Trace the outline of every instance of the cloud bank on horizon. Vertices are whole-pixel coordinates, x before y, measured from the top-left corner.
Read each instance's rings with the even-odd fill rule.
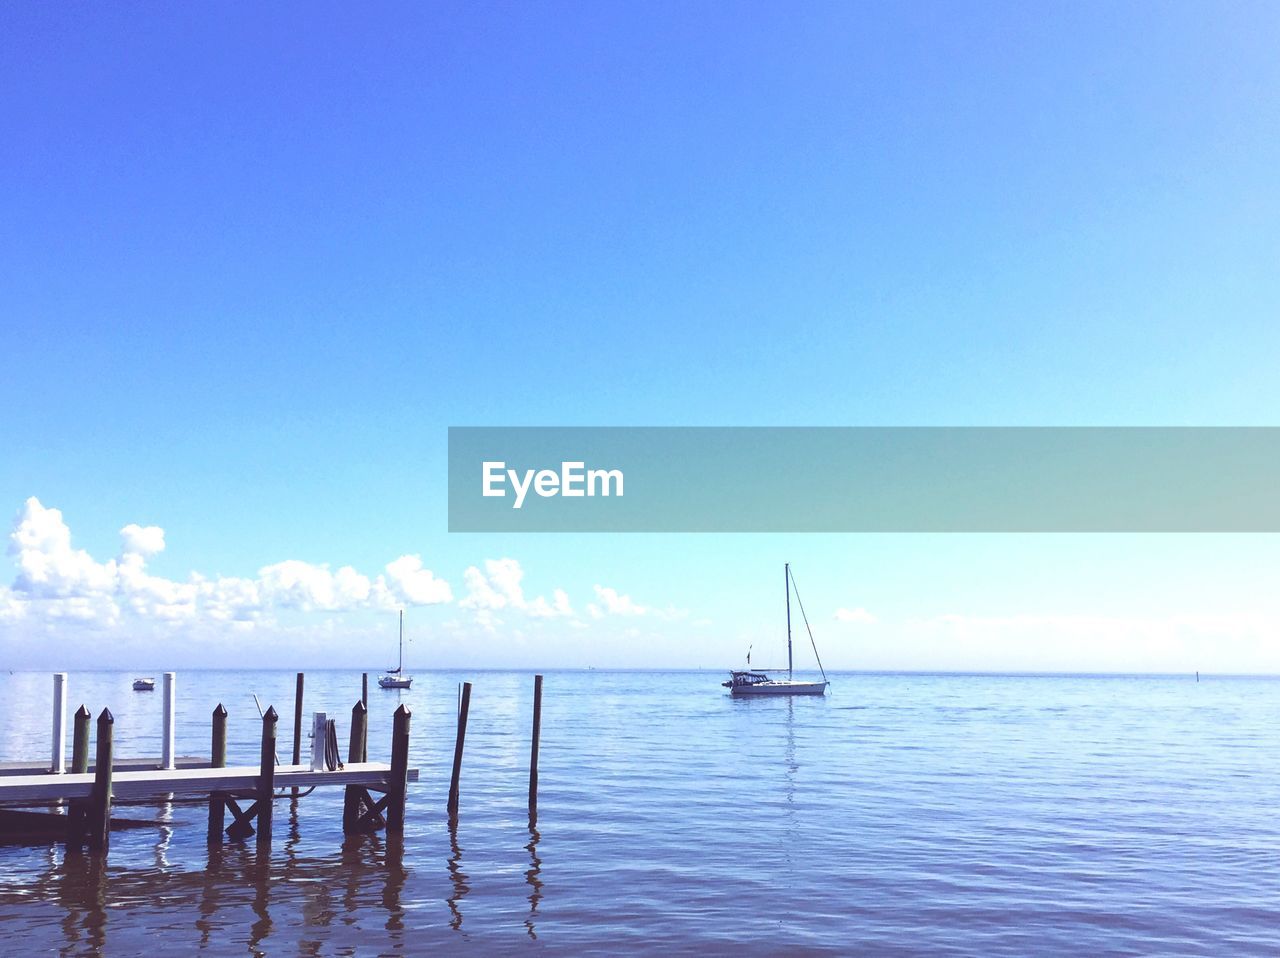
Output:
[[[14,519],[8,551],[18,569],[11,586],[0,585],[0,622],[33,621],[39,624],[74,624],[94,628],[112,628],[129,619],[172,624],[201,622],[243,631],[272,622],[275,611],[350,612],[365,609],[383,610],[454,603],[451,584],[424,565],[421,555],[407,554],[388,562],[381,573],[367,576],[348,564],[332,570],[329,565],[290,559],[263,566],[254,577],[208,577],[193,571],[184,582],[150,574],[147,560],[165,550],[165,531],[159,526],[124,525],[119,554],[102,562],[72,544],[71,530],[59,509],[44,506],[37,497],[29,497]],[[532,619],[559,618],[578,621],[567,592],[556,588],[550,597],[526,597],[521,584],[525,572],[516,559],[502,558],[467,568],[463,577],[468,593],[455,604],[473,614],[478,625],[492,631],[499,623],[498,610],[514,611]],[[591,604],[589,616],[644,614],[649,610],[614,589],[595,586],[604,608]]]

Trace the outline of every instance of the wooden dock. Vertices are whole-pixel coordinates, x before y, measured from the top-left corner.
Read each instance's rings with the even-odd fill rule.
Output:
[[[390,836],[403,835],[408,784],[419,782],[419,769],[409,767],[410,711],[403,703],[394,712],[389,762],[368,761],[367,673],[363,676],[361,699],[352,707],[347,762],[341,760],[336,722],[322,712],[313,713],[310,763],[302,763],[304,674],[297,673],[291,764],[281,764],[277,747],[278,714],[272,706],[262,714],[258,765],[227,766],[228,712],[220,703],[212,712],[209,756],[175,756],[174,745],[176,678],[166,672],[163,753],[159,758],[115,756],[114,716],[105,708],[97,718],[93,755],[90,750],[93,720],[83,704],[72,716],[73,744],[69,769],[66,762],[67,674],[54,674],[53,736],[50,762],[0,762],[0,842],[65,840],[68,848],[107,852],[112,828],[145,827],[146,823],[112,816],[112,801],[134,805],[194,802],[208,803],[208,842],[241,841],[255,834],[260,849],[270,849],[275,800],[289,795],[295,801],[321,786],[343,787],[342,825],[345,836],[386,829]],[[451,828],[457,825],[463,752],[471,697],[471,682],[459,687],[457,730],[447,808]],[[543,676],[535,674],[528,799],[530,828],[537,822],[538,768]]]
[[[261,771],[253,766],[213,768],[205,767],[165,769],[122,769],[116,764],[112,776],[112,797],[120,799],[208,796],[214,792],[249,793],[257,788]],[[0,805],[42,804],[62,800],[89,799],[97,776],[95,772],[46,774],[0,775]],[[277,765],[274,774],[274,788],[309,788],[317,786],[357,786],[378,789],[385,785],[393,767],[388,762],[347,763],[343,769],[314,771],[307,765]],[[407,781],[419,781],[419,769],[407,769]]]
[[[211,753],[209,759],[177,759],[168,740],[162,759],[118,760],[114,754],[114,716],[104,708],[97,721],[95,759],[89,760],[90,714],[83,706],[75,713],[72,768],[65,772],[61,754],[56,754],[51,767],[29,763],[8,763],[0,772],[0,827],[6,839],[54,835],[64,838],[69,848],[107,852],[112,827],[125,824],[111,817],[113,800],[138,804],[194,799],[208,803],[208,842],[219,843],[226,837],[239,841],[256,834],[259,847],[270,846],[274,801],[291,791],[295,799],[323,785],[344,787],[343,834],[365,833],[385,828],[392,833],[403,833],[407,785],[420,779],[418,770],[409,766],[410,711],[402,704],[394,713],[390,763],[367,761],[367,709],[361,701],[352,710],[351,742],[346,764],[339,758],[335,723],[316,712],[310,764],[299,764],[299,736],[295,733],[294,764],[280,765],[276,756],[277,712],[269,707],[261,717],[260,761],[257,766],[227,766],[226,757],[228,711],[220,704],[212,713]],[[64,742],[64,726],[55,717],[55,752]],[[58,692],[65,692],[65,674],[54,677]],[[16,811],[42,806],[46,811]],[[227,811],[233,818],[224,828]],[[58,811],[48,811],[50,805],[63,807]]]

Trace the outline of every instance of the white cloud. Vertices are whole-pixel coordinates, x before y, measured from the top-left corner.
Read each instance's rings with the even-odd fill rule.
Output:
[[[561,589],[556,589],[553,593],[552,603],[548,603],[546,599],[540,596],[527,606],[526,611],[531,617],[540,618],[548,618],[560,616],[569,617],[574,615],[567,593]]]
[[[405,555],[386,565],[386,577],[393,595],[405,604],[412,605],[425,605],[446,603],[452,600],[452,592],[447,582],[436,577],[432,571],[424,568],[420,555]]]
[[[72,547],[71,532],[58,509],[46,508],[34,497],[28,499],[14,521],[8,552],[15,560],[17,574],[12,587],[0,587],[0,621],[15,621],[34,613],[47,621],[70,621],[106,627],[119,623],[123,614],[163,623],[203,620],[249,628],[270,609],[341,612],[364,608],[391,608],[401,605],[425,605],[452,601],[450,586],[424,566],[421,555],[403,555],[385,566],[385,573],[372,580],[348,565],[331,572],[329,566],[292,559],[261,567],[256,579],[219,577],[211,580],[194,572],[184,582],[153,575],[145,568],[149,558],[165,550],[164,530],[157,526],[126,525],[121,531],[121,554],[105,562],[96,562],[87,551]]]
[[[878,621],[876,616],[861,607],[851,608],[838,608],[834,614],[834,619],[843,623],[860,624],[873,624]]]
[[[589,613],[595,618],[600,618],[606,615],[635,616],[642,616],[649,612],[648,608],[637,603],[628,595],[622,594],[613,588],[597,585],[593,586],[600,604],[591,604],[588,608]]]
[[[122,539],[122,555],[134,554],[144,556],[156,555],[165,549],[164,530],[156,526],[141,527],[136,524],[131,524],[124,527],[120,532]]]
[[[12,590],[34,597],[65,598],[102,594],[113,591],[116,578],[116,564],[114,560],[103,563],[95,562],[86,551],[72,549],[70,531],[59,510],[46,508],[34,497],[30,497],[16,518],[8,552],[16,557],[18,573]]]
[[[492,611],[500,609],[514,609],[534,618],[572,617],[574,613],[567,593],[561,589],[555,589],[549,602],[543,595],[527,601],[521,585],[525,573],[516,559],[503,558],[496,560],[485,560],[484,571],[475,566],[468,567],[463,576],[469,594],[458,604],[476,612],[477,622],[491,630],[498,620],[493,618]]]

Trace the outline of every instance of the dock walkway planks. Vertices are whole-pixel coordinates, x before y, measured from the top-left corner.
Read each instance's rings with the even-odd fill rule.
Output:
[[[250,792],[257,789],[260,779],[260,768],[247,766],[219,768],[137,769],[122,770],[115,765],[111,781],[111,795],[123,799],[159,797],[171,794],[209,795],[214,792]],[[87,799],[91,794],[95,777],[93,773],[0,775],[0,803],[8,804],[66,799]],[[347,763],[344,769],[315,771],[304,765],[283,765],[275,767],[274,787],[347,786],[380,787],[386,785],[392,765],[382,762]],[[418,782],[419,769],[409,768],[407,781]]]

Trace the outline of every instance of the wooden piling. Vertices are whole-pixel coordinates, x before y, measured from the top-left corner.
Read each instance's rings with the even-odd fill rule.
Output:
[[[362,693],[361,700],[367,712],[368,702],[368,672],[362,674]],[[362,743],[360,761],[364,762],[368,762],[367,741],[367,721],[364,727],[365,737]]]
[[[71,770],[73,774],[88,773],[89,761],[88,756],[91,720],[91,714],[83,703],[73,716],[73,752]],[[68,805],[67,844],[68,850],[82,850],[86,836],[86,821],[87,803],[82,800],[73,800]]]
[[[537,814],[538,768],[541,717],[541,707],[543,676],[539,673],[535,676],[534,689],[533,712],[528,808],[530,827],[536,822]]]
[[[460,776],[471,692],[471,683],[465,681],[462,687],[457,720],[457,730],[451,780],[448,801],[448,811],[451,818],[457,816],[458,809]]]
[[[386,821],[388,834],[403,834],[404,825],[408,772],[408,760],[411,711],[402,703],[394,714],[390,771],[387,784],[387,798]]]
[[[301,735],[303,712],[304,688],[304,673],[300,672],[296,674],[292,764],[296,766],[301,762]],[[299,793],[298,787],[293,787],[291,796],[296,799]]]
[[[226,743],[227,709],[220,703],[212,712],[211,753],[211,768],[221,768],[226,766],[227,750]],[[209,799],[207,839],[209,843],[221,843],[225,819],[225,801],[221,793],[214,792]]]
[[[367,729],[367,709],[363,701],[357,701],[351,711],[351,729],[349,742],[348,761],[354,763],[363,761]],[[357,825],[362,814],[362,798],[365,791],[357,786],[347,785],[344,792],[343,831],[345,835],[356,834]]]
[[[73,716],[73,740],[72,773],[88,773],[88,751],[90,732],[91,714],[83,703]]]
[[[88,845],[91,850],[106,852],[109,846],[110,832],[111,794],[113,759],[113,733],[114,719],[109,709],[104,708],[97,721],[97,737],[95,761],[95,779],[87,811]]]
[[[276,743],[278,716],[273,706],[269,706],[263,717],[262,735],[260,757],[260,770],[257,789],[257,843],[259,847],[270,845],[272,828]]]

